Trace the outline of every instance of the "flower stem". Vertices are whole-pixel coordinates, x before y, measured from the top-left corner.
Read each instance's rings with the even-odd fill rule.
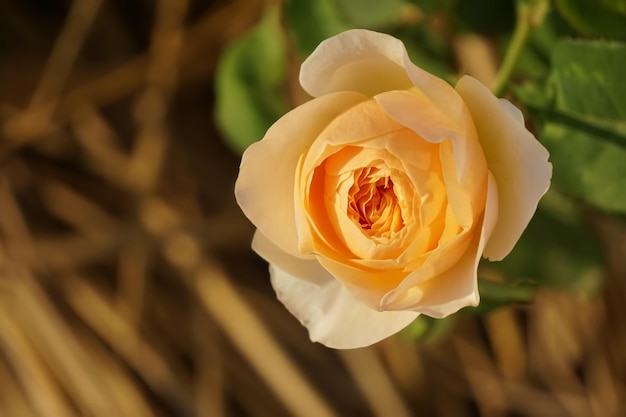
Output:
[[[512,38],[505,55],[504,59],[496,77],[494,84],[491,89],[494,95],[501,96],[510,80],[510,79],[527,42],[529,36],[533,28],[539,26],[543,21],[547,12],[549,4],[549,0],[518,0],[516,10],[517,14],[516,23]]]

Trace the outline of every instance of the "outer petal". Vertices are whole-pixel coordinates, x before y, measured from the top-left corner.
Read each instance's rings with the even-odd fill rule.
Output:
[[[528,224],[536,209],[538,203],[549,187],[552,173],[552,166],[548,161],[549,153],[525,127],[519,118],[520,113],[512,111],[511,104],[498,99],[483,85],[473,77],[463,76],[457,84],[456,89],[463,98],[472,114],[479,138],[487,160],[488,167],[495,177],[499,191],[499,210],[498,221],[483,254],[491,260],[501,260],[510,252]]]
[[[264,236],[257,230],[252,241],[252,249],[269,263],[275,265],[282,270],[291,275],[307,281],[313,284],[320,285],[324,284],[329,278],[329,274],[319,263],[313,256],[308,260],[295,257],[283,251]]]
[[[492,175],[488,175],[487,199],[481,228],[475,231],[475,238],[463,257],[453,266],[441,275],[421,283],[421,271],[417,270],[406,278],[400,286],[382,299],[383,308],[392,309],[410,309],[435,318],[441,318],[454,313],[463,307],[477,305],[479,301],[479,296],[477,284],[477,267],[485,246],[489,240],[498,218],[498,188]]]
[[[377,342],[399,331],[413,321],[419,314],[413,311],[383,312],[378,312],[369,308],[352,297],[344,287],[329,274],[326,282],[321,285],[316,285],[292,276],[274,265],[270,265],[271,282],[279,298],[293,315],[308,329],[311,340],[319,342],[331,348],[344,349],[357,348],[367,346]]]
[[[286,114],[271,127],[262,140],[253,144],[244,152],[235,189],[237,201],[242,210],[262,234],[284,251],[299,257],[296,234],[296,223],[294,211],[294,185],[296,168],[300,155],[305,152],[322,130],[337,116],[360,102],[369,98],[361,94],[352,92],[339,92],[312,100]]]
[[[300,83],[307,92],[315,97],[337,91],[358,91],[371,96],[385,91],[400,90],[407,90],[415,87],[427,96],[432,103],[460,126],[465,126],[471,122],[461,99],[451,86],[441,79],[425,71],[411,63],[404,45],[400,40],[386,34],[360,29],[356,29],[343,32],[322,42],[306,60],[302,65],[300,73]]]
[[[411,87],[412,83],[404,68],[404,56],[406,52],[401,41],[391,36],[375,32],[358,29],[343,32],[322,42],[304,62],[301,67],[300,74],[300,82],[305,91],[316,97],[332,92],[345,90],[356,91],[371,95],[390,90],[405,90]]]

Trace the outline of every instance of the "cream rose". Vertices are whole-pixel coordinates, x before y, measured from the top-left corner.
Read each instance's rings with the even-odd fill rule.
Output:
[[[300,83],[315,98],[285,115],[272,126],[262,140],[249,147],[243,155],[235,192],[239,206],[257,228],[252,248],[270,263],[271,282],[280,300],[308,328],[311,339],[335,348],[354,348],[372,344],[404,328],[420,314],[441,318],[479,302],[476,270],[481,256],[498,261],[509,253],[527,225],[550,182],[551,170],[547,152],[525,127],[521,112],[506,100],[497,99],[480,82],[468,76],[462,77],[454,88],[411,63],[402,42],[388,35],[364,30],[351,30],[324,41],[301,66]]]

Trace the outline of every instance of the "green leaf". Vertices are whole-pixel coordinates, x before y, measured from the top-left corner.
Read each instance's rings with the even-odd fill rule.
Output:
[[[515,69],[515,79],[532,80],[545,79],[549,72],[552,52],[557,42],[564,37],[571,37],[575,34],[558,13],[552,10],[546,14],[542,23],[531,30],[527,45],[523,50]],[[511,40],[506,40],[503,45],[508,46]],[[501,54],[504,55],[506,51],[503,47]]]
[[[401,336],[411,340],[418,340],[423,344],[427,344],[436,343],[444,338],[453,328],[458,318],[458,315],[454,314],[441,319],[437,319],[422,315],[419,316],[401,332]]]
[[[269,126],[287,111],[288,107],[283,88],[286,66],[286,49],[282,31],[280,26],[278,8],[269,8],[261,20],[252,30],[232,42],[226,49],[219,62],[216,77],[216,122],[228,144],[238,151],[242,151],[254,142],[262,138]]]
[[[446,3],[453,3],[450,12],[450,16],[460,29],[487,35],[492,35],[506,33],[510,32],[515,23],[515,8],[514,1],[510,0],[453,0]]]
[[[512,86],[512,91],[516,99],[520,101],[526,107],[533,112],[536,113],[534,122],[538,122],[538,119],[552,108],[554,101],[554,93],[552,84],[543,81],[530,81],[520,84]]]
[[[549,121],[542,130],[542,141],[550,152],[553,165],[553,186],[563,192],[582,199],[595,206],[607,211],[626,212],[626,149],[606,141],[604,137],[554,121]]]
[[[317,46],[322,41],[339,33],[354,27],[346,20],[338,6],[337,2],[330,0],[287,0],[285,7],[285,14],[286,24],[298,52],[303,56],[308,56]]]
[[[453,66],[454,56],[449,43],[433,32],[429,25],[422,22],[418,24],[396,30],[392,34],[403,41],[409,55],[411,62],[428,72],[452,83],[457,79]]]
[[[584,0],[556,0],[556,4],[559,11],[572,27],[584,35],[591,36],[600,36],[617,39],[622,39],[626,38],[626,16],[615,12],[624,8],[623,0],[618,1],[614,0],[610,1]]]
[[[583,221],[578,208],[570,200],[551,190],[540,202],[538,210],[512,252],[501,262],[485,263],[484,267],[498,272],[509,283],[520,285],[524,289],[529,284],[566,288],[588,293],[597,291],[601,285],[603,276],[602,259],[598,241]]]
[[[393,23],[399,19],[404,4],[404,0],[388,0],[384,1],[376,0],[336,0],[347,19],[349,21],[356,26],[373,29],[380,28]]]
[[[626,213],[626,162],[626,87],[623,82],[623,70],[626,66],[626,45],[616,43],[565,41],[556,46],[553,56],[552,79],[556,102],[554,108],[543,114],[546,120],[539,137],[550,152],[553,165],[553,187],[559,190],[604,210]]]
[[[516,303],[527,303],[533,300],[537,290],[537,286],[531,283],[527,283],[517,282],[513,283],[507,282],[499,282],[486,279],[478,279],[479,290],[481,301],[477,307],[471,307],[466,309],[467,313],[482,314],[497,308]]]
[[[600,1],[605,7],[618,13],[624,15],[626,15],[626,0],[600,0]]]
[[[499,281],[494,281],[489,279],[479,278],[478,282],[480,297],[480,304],[475,307],[465,307],[462,312],[474,315],[482,315],[503,307],[507,307],[513,305],[527,304],[532,303],[539,288],[537,282],[519,280],[515,282]]]
[[[441,6],[442,1],[440,0],[407,0],[411,3],[420,8],[423,12],[427,13],[431,13],[439,9],[442,5]]]
[[[557,92],[557,102],[559,109],[610,119],[626,119],[626,83],[624,83],[624,70],[626,66],[626,44],[614,42],[565,41],[558,44],[553,53],[554,80]]]

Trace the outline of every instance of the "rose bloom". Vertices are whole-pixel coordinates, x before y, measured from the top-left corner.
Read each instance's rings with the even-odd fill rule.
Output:
[[[525,127],[522,113],[508,101],[494,97],[486,87],[470,76],[461,77],[455,88],[411,63],[402,42],[388,35],[364,30],[350,30],[322,42],[301,67],[300,84],[314,98],[283,116],[267,132],[262,140],[250,146],[243,155],[235,192],[241,209],[257,228],[252,245],[256,252],[270,263],[271,282],[280,300],[308,329],[310,338],[333,348],[355,348],[369,345],[401,330],[422,313],[439,319],[478,302],[477,269],[481,256],[500,261],[511,251],[536,209],[539,200],[549,187],[551,174],[548,152]]]

